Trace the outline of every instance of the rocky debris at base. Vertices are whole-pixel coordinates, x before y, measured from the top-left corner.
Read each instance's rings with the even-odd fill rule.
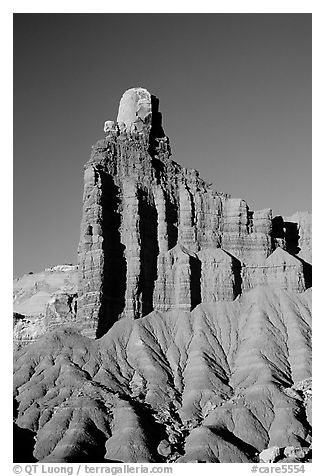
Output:
[[[157,450],[159,454],[165,457],[166,457],[170,456],[172,451],[171,446],[168,440],[162,440],[159,444]]]
[[[307,419],[310,425],[312,425],[312,380],[313,379],[309,378],[298,382],[292,386],[292,389],[298,393],[302,397],[303,403],[305,410]]]
[[[296,446],[289,446],[282,448],[276,446],[274,447],[267,448],[259,454],[259,461],[266,463],[302,463],[311,462],[312,452],[311,445],[306,447]]]
[[[259,455],[260,462],[271,463],[275,462],[279,456],[280,454],[280,448],[276,446],[265,449]]]
[[[295,459],[300,461],[305,459],[308,454],[309,454],[310,450],[308,447],[299,447],[289,446],[284,448],[284,454],[286,458],[288,458]]]

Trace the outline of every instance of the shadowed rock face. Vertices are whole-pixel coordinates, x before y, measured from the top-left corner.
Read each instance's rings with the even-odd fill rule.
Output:
[[[25,276],[15,282],[14,333],[19,350],[15,353],[14,382],[16,447],[25,437],[28,462],[247,462],[265,458],[287,461],[300,455],[309,459],[311,435],[311,216],[300,212],[288,218],[273,217],[270,209],[251,211],[244,200],[232,198],[203,181],[196,170],[188,170],[171,160],[169,142],[163,131],[158,100],[142,87],[127,90],[121,99],[117,121],[105,121],[105,137],[93,147],[91,157],[85,166],[83,208],[77,267],[56,267],[31,277]]]

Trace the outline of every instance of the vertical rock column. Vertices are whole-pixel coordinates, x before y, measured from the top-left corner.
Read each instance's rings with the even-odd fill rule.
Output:
[[[190,261],[191,255],[183,248],[179,246],[175,255],[177,262],[175,269],[174,279],[175,291],[175,299],[174,303],[175,307],[184,311],[190,311],[192,307],[191,304],[191,272]]]
[[[243,262],[262,262],[272,252],[272,240],[271,236],[272,226],[272,216],[270,208],[252,213],[249,209],[245,201],[240,199],[231,199],[227,198],[224,203],[222,234],[221,247]]]
[[[252,219],[251,225],[249,231],[248,247],[251,252],[246,252],[247,260],[255,261],[255,262],[259,261],[260,262],[267,258],[271,254],[272,250],[272,213],[271,209],[265,209],[252,212],[251,211]]]
[[[142,317],[153,310],[153,295],[154,285],[157,275],[157,257],[159,252],[158,243],[158,216],[155,204],[153,193],[149,193],[141,184],[129,180],[123,182],[123,213],[121,235],[122,242],[125,249],[124,253],[127,267],[126,278],[125,309],[122,315],[132,318],[137,318]]]
[[[89,337],[94,338],[96,334],[98,323],[99,310],[101,305],[102,291],[102,284],[104,269],[104,256],[102,230],[102,213],[101,200],[102,192],[100,176],[96,168],[91,165],[85,169],[84,178],[83,213],[81,228],[81,233],[78,251],[78,260],[79,264],[78,269],[78,321],[82,332]]]
[[[123,317],[137,318],[141,316],[141,304],[139,300],[139,280],[141,267],[140,256],[140,246],[141,248],[139,229],[139,206],[137,192],[137,186],[135,182],[129,180],[123,182],[122,186],[123,192],[123,215],[121,233],[121,241],[125,247],[126,271],[126,281],[125,304],[125,308],[123,312]]]
[[[92,338],[99,337],[104,334],[121,316],[125,306],[126,264],[124,253],[125,246],[121,241],[121,236],[120,232],[123,213],[123,205],[121,188],[118,184],[118,180],[109,174],[101,162],[97,164],[89,164],[85,172],[85,181],[82,224],[78,255],[78,308],[77,319],[81,332],[85,335]]]
[[[154,285],[157,278],[157,258],[159,253],[158,238],[158,216],[153,194],[152,189],[148,189],[143,186],[139,186],[138,192],[139,204],[139,212],[140,220],[139,224],[140,242],[140,268],[139,287],[141,307],[141,317],[145,316],[153,310],[153,301]]]
[[[159,254],[168,251],[168,230],[166,212],[166,201],[165,194],[162,188],[159,186],[154,189],[154,196],[155,204],[157,211],[158,218],[157,219],[157,234],[159,250]]]
[[[198,256],[201,262],[201,286],[202,302],[213,302],[221,300],[232,301],[240,292],[240,263],[222,249],[210,249],[199,251]]]
[[[179,191],[179,241],[187,248],[192,251],[198,251],[197,240],[197,236],[195,224],[195,214],[193,197],[192,195],[186,186],[182,185]]]
[[[228,251],[239,259],[244,260],[247,249],[246,242],[245,244],[248,233],[248,208],[246,202],[240,199],[225,199],[224,208],[222,242],[221,246],[224,250]]]
[[[222,207],[221,198],[212,192],[206,191],[201,193],[199,192],[195,193],[194,198],[196,214],[197,238],[200,249],[212,248],[216,248],[220,246],[220,224],[222,212]]]
[[[198,303],[200,292],[195,284],[199,285],[200,276],[194,276],[199,262],[196,255],[188,250],[179,243],[175,247],[167,252],[163,253],[158,256],[158,276],[155,284],[154,297],[154,306],[156,310],[166,311],[172,308],[176,308],[185,311],[189,311]]]

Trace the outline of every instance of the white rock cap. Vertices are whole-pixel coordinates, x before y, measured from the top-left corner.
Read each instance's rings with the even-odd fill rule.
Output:
[[[124,93],[120,101],[117,119],[118,124],[124,123],[127,131],[133,130],[134,124],[141,131],[143,124],[148,124],[148,121],[151,120],[152,109],[151,102],[151,94],[144,88],[138,87],[129,89]]]

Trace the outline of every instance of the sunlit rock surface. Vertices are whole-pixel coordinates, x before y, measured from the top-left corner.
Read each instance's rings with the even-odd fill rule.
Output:
[[[14,283],[14,337],[17,349],[14,366],[15,448],[19,449],[24,441],[28,462],[252,462],[264,459],[287,462],[309,461],[311,456],[311,214],[299,212],[288,218],[273,215],[270,209],[251,211],[244,199],[231,197],[202,180],[196,170],[188,170],[172,160],[169,140],[164,133],[158,99],[143,88],[131,88],[121,98],[117,121],[107,120],[104,125],[105,137],[93,146],[91,159],[85,164],[83,206],[77,267],[58,267],[21,278]]]
[[[14,381],[18,410],[17,424],[32,431],[36,439],[34,457],[38,460],[52,462],[92,459],[100,454],[102,458],[127,462],[154,461],[172,461],[245,462],[254,460],[255,454],[270,446],[308,446],[311,440],[311,430],[302,393],[294,389],[311,376],[311,357],[310,334],[311,330],[310,291],[295,293],[269,287],[257,287],[233,301],[198,305],[193,311],[153,312],[141,319],[120,319],[100,340],[91,340],[70,329],[54,330],[21,350],[16,357]],[[170,453],[164,455],[158,448],[163,439],[170,444]]]
[[[59,265],[40,272],[27,274],[14,279],[13,292],[14,330],[13,329],[14,344],[16,348],[30,343],[49,330],[68,322],[76,320],[77,304],[77,267],[72,265]]]
[[[181,309],[190,311],[199,303],[236,299],[241,293],[258,285],[278,285],[284,289],[301,292],[311,287],[311,220],[308,214],[298,213],[289,218],[273,217],[270,209],[252,211],[243,199],[231,197],[202,180],[196,170],[187,170],[172,160],[168,137],[164,134],[158,100],[143,88],[134,88],[125,92],[120,102],[117,124],[124,124],[126,129],[113,128],[93,147],[91,157],[85,166],[82,222],[78,254],[78,323],[83,334],[93,338],[102,336],[118,320],[123,317],[140,318],[155,310]],[[139,122],[144,126],[141,130],[131,126]],[[138,118],[140,109],[144,114]]]

